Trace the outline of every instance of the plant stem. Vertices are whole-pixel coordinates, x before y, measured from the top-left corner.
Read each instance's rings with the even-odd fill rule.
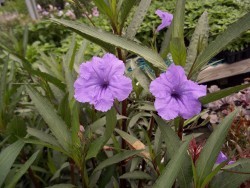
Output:
[[[84,166],[83,164],[79,170],[81,175],[82,184],[82,188],[88,188],[88,182],[89,182],[87,173],[85,164],[84,162]]]
[[[31,168],[29,168],[28,171],[29,176],[33,183],[35,188],[40,188],[40,185],[38,180],[35,174]],[[27,157],[25,153],[22,151],[21,150],[21,154],[22,158],[21,161],[23,164],[27,161]]]
[[[74,186],[75,185],[75,181],[74,170],[74,162],[71,158],[69,161],[70,165],[70,170],[71,182]]]
[[[127,100],[123,100],[125,101],[122,101],[122,115],[124,116],[128,115],[126,113],[127,108],[126,110],[127,106]],[[126,119],[122,119],[122,131],[127,132]],[[126,173],[126,169],[123,160],[121,163],[121,174],[125,174]],[[121,179],[120,182],[120,188],[126,188],[126,181],[125,179]],[[122,149],[126,149],[126,142],[123,138],[122,141],[122,145],[121,143]]]
[[[180,139],[181,140],[182,140],[183,132],[184,119],[180,117],[178,131],[178,135]]]

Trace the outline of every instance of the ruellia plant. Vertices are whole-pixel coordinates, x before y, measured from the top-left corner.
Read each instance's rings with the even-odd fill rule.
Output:
[[[41,53],[32,64],[28,61],[24,49],[19,54],[0,43],[3,55],[5,62],[13,61],[26,77],[20,85],[25,89],[17,106],[24,104],[29,113],[26,117],[27,134],[18,136],[14,142],[8,144],[8,136],[3,136],[5,138],[1,145],[5,146],[0,155],[0,186],[7,187],[24,186],[45,187],[82,187],[86,188],[99,187],[151,187],[155,188],[188,187],[200,188],[211,187],[237,187],[250,178],[249,169],[250,163],[248,159],[231,160],[230,156],[225,156],[221,150],[233,121],[238,118],[236,114],[240,111],[237,107],[223,119],[209,137],[202,147],[196,146],[195,135],[186,135],[182,132],[184,126],[197,120],[201,115],[202,106],[223,98],[250,86],[246,84],[209,93],[206,86],[198,84],[197,76],[211,59],[242,33],[250,29],[250,13],[245,15],[233,24],[212,42],[208,43],[208,13],[204,12],[198,22],[189,46],[185,47],[183,31],[185,16],[185,1],[177,0],[175,14],[171,14],[160,10],[155,10],[162,23],[155,30],[149,46],[143,46],[135,37],[138,30],[151,4],[151,0],[136,1],[132,0],[92,0],[96,7],[109,21],[112,32],[103,31],[96,26],[92,26],[76,21],[52,18],[50,22],[63,26],[84,38],[81,46],[77,47],[74,34],[67,54],[59,57],[52,53],[48,54]],[[6,104],[6,98],[11,95],[5,88],[9,83],[5,79],[11,72],[6,62],[1,77],[0,104]],[[88,44],[87,40],[102,47],[104,56],[93,56],[90,60],[86,60],[84,56],[85,49]],[[10,110],[7,105],[0,105],[0,127],[4,135],[8,125],[4,115]],[[155,45],[158,34],[168,27],[159,51]],[[139,66],[139,59],[143,59],[144,67]],[[172,62],[169,66],[166,62],[171,57]],[[127,22],[129,16],[133,16],[131,22]],[[24,34],[24,42],[28,34]]]

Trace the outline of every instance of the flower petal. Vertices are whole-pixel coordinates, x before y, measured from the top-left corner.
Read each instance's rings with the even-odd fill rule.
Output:
[[[93,99],[93,93],[96,89],[96,88],[98,81],[93,79],[91,80],[86,80],[80,77],[75,81],[74,85],[75,91],[75,92],[74,96],[77,101],[82,102],[91,102]]]
[[[184,93],[183,94],[187,95],[191,95],[196,98],[198,99],[198,98],[206,95],[207,91],[207,87],[203,85],[199,85],[196,83],[190,80],[187,80],[182,86],[180,90]]]
[[[191,118],[196,115],[200,113],[201,109],[201,104],[198,99],[196,99],[191,96],[182,95],[177,101],[178,102],[179,110],[179,115],[185,119],[187,119]]]
[[[158,26],[156,31],[158,32],[168,26],[171,25],[172,19],[173,19],[173,15],[167,12],[162,11],[160,10],[156,10],[155,14],[156,13],[162,20],[162,23]]]
[[[179,109],[178,104],[175,99],[169,96],[169,97],[163,99],[159,98],[156,98],[154,105],[158,113],[162,118],[166,120],[170,120],[175,118],[179,115],[178,114]]]
[[[222,152],[220,150],[220,152],[217,158],[216,163],[219,164],[227,160],[227,159],[226,155]]]
[[[167,96],[169,96],[172,88],[172,84],[168,82],[165,81],[165,75],[161,74],[160,77],[157,78],[151,82],[150,87],[150,91],[155,97],[164,98]]]
[[[118,99],[118,101],[122,101],[126,99],[128,97],[132,90],[132,81],[128,78],[124,76],[112,76],[114,77],[110,80],[109,85],[110,92],[111,92],[114,98]]]

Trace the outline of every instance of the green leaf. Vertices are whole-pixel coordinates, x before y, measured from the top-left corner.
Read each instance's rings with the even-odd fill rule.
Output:
[[[146,151],[144,151],[146,147],[145,146],[140,140],[121,130],[117,129],[115,129],[116,132],[128,143],[130,144],[128,145],[131,145],[133,149],[140,150],[144,150],[141,153],[145,158],[150,159],[150,154]]]
[[[113,108],[107,112],[106,117],[106,128],[103,136],[100,137],[90,144],[89,149],[87,154],[86,159],[89,159],[93,157],[96,157],[99,152],[109,139],[110,139],[114,129],[117,123],[116,111],[113,106]]]
[[[94,27],[91,27],[84,24],[71,21],[55,19],[52,19],[53,22],[63,25],[71,29],[79,34],[84,37],[94,42],[92,39],[98,40],[112,45],[127,50],[143,57],[144,58],[154,66],[159,68],[162,70],[166,70],[166,66],[167,67],[165,63],[159,54],[144,46],[138,44],[125,38],[103,31]]]
[[[172,32],[173,25],[171,24],[164,36],[164,37],[163,41],[161,45],[160,52],[159,52],[162,58],[165,59],[166,59],[170,49],[170,44]]]
[[[70,43],[70,47],[67,53],[64,57],[62,62],[63,66],[64,73],[66,85],[67,86],[67,90],[69,94],[69,100],[70,102],[73,98],[74,94],[74,80],[75,80],[72,74],[72,70],[73,68],[74,62],[76,51],[75,35],[73,35],[71,45]]]
[[[95,168],[93,173],[94,173],[104,168],[113,164],[116,164],[124,160],[140,153],[143,150],[131,150],[133,151],[127,150],[129,151],[124,151],[117,154],[103,161]]]
[[[208,47],[200,54],[195,62],[193,69],[190,71],[188,77],[191,78],[190,74],[191,75],[195,75],[194,74],[199,72],[201,68],[207,64],[209,60],[217,54],[222,50],[231,42],[238,37],[244,32],[250,29],[250,21],[249,23],[250,17],[250,12],[249,12],[237,21],[230,25],[225,32],[221,33],[213,42],[209,43]]]
[[[198,185],[201,186],[206,177],[210,174],[216,161],[218,155],[224,142],[226,136],[229,129],[230,128],[234,118],[238,111],[236,110],[226,117],[218,126],[212,134],[211,134],[202,150],[196,164],[197,170],[198,181]]]
[[[173,160],[174,156],[179,149],[181,145],[180,139],[179,138],[172,128],[171,128],[169,124],[165,123],[161,118],[155,115],[154,116],[154,117],[160,129],[162,138],[165,142],[167,150],[167,154],[168,154],[171,160],[172,158]],[[192,166],[190,160],[190,158],[186,152],[183,156],[184,156],[184,162],[182,166],[180,167],[181,169],[179,173],[177,178],[181,187],[190,187],[190,184],[192,180]]]
[[[131,10],[136,3],[138,1],[134,0],[126,0],[122,2],[120,13],[120,22],[121,28],[122,28],[127,19],[129,14],[131,11]]]
[[[71,135],[72,141],[73,146],[71,146],[77,150],[73,152],[74,154],[79,152],[80,149],[79,149],[81,145],[80,140],[78,135],[79,129],[80,131],[79,115],[79,106],[77,102],[76,101],[72,102],[71,117],[72,121],[71,123],[72,131]]]
[[[8,64],[9,61],[7,60],[6,59],[4,63],[4,60],[0,59],[0,63],[2,63],[4,64],[1,72],[0,79],[0,132],[4,131],[7,125],[6,125],[4,114],[6,106],[5,97],[6,97],[7,81]]]
[[[184,42],[185,41],[180,38],[172,38],[172,40],[170,42],[170,52],[172,56],[173,60],[176,65],[180,65],[184,67],[186,62],[186,48]]]
[[[206,188],[206,187],[215,175],[219,172],[221,168],[225,166],[228,162],[227,160],[223,162],[216,166],[212,172],[206,177],[201,186],[201,188]]]
[[[185,6],[185,0],[177,0],[176,4],[175,11],[173,19],[173,23],[171,24],[173,24],[172,37],[175,38],[179,38],[184,41],[184,22]]]
[[[52,181],[60,177],[60,174],[63,169],[70,166],[69,162],[64,162],[66,163],[63,163],[59,169],[55,172],[53,176],[50,180],[51,181]]]
[[[25,137],[27,133],[26,130],[26,126],[25,122],[22,118],[17,116],[17,118],[15,115],[13,118],[12,116],[12,120],[8,123],[6,130],[6,134],[10,136],[10,142],[14,142],[18,140],[18,138],[23,138]]]
[[[76,188],[76,186],[71,184],[58,184],[51,186],[45,188]]]
[[[35,137],[44,142],[48,143],[57,147],[61,147],[57,140],[51,135],[46,133],[43,131],[38,130],[33,128],[28,127],[27,130],[28,134],[30,134],[30,135]]]
[[[36,145],[40,145],[45,147],[50,148],[54,150],[58,151],[66,155],[67,156],[71,157],[68,152],[65,151],[61,146],[59,147],[46,142],[40,140],[28,139],[24,138],[26,139],[21,139],[26,143],[28,143]]]
[[[228,88],[212,93],[210,93],[203,97],[199,98],[200,101],[203,105],[220,99],[230,95],[234,93],[238,92],[243,89],[250,87],[250,84],[243,84],[245,85],[240,85]]]
[[[142,23],[145,16],[150,6],[152,0],[141,0],[139,4],[139,5],[135,11],[135,13],[131,22],[128,27],[126,31],[125,37],[131,40],[133,40],[137,32],[137,31]]]
[[[228,165],[228,168],[225,169],[225,171],[223,171],[215,176],[210,185],[211,188],[233,188],[238,187],[243,183],[248,180],[249,180],[250,176],[250,170],[249,172],[250,166],[250,160],[248,159],[241,159],[241,160],[232,165]],[[229,167],[232,166],[234,167]]]
[[[19,140],[14,143],[10,145],[6,148],[1,151],[0,156],[0,188],[3,185],[4,181],[10,170],[14,162],[22,149],[24,145],[24,142],[20,140]]]
[[[182,165],[184,164],[185,158],[185,154],[187,153],[187,149],[189,144],[189,141],[183,143],[175,154],[165,168],[162,173],[156,181],[154,185],[153,184],[153,188],[172,188],[172,186],[175,181],[177,176],[181,170]]]
[[[151,114],[149,113],[144,112],[140,112],[136,114],[132,117],[131,118],[129,122],[128,127],[131,128],[135,125],[140,118],[145,117],[151,117]]]
[[[111,9],[108,5],[104,0],[93,0],[94,3],[101,12],[107,15],[110,19],[111,20],[113,20],[113,14]]]
[[[132,179],[134,180],[139,179],[152,180],[153,178],[148,174],[144,172],[140,171],[134,171],[132,172],[128,172],[124,174],[119,177],[121,179]]]
[[[0,86],[0,113],[2,113],[2,110],[6,109],[5,108],[5,104],[4,100],[6,87],[6,82],[8,67],[8,62],[7,60],[4,64],[1,74],[1,76],[0,81],[1,79]],[[0,129],[2,128],[0,124]]]
[[[56,138],[62,147],[67,151],[69,151],[69,146],[71,142],[70,137],[69,131],[66,124],[61,118],[62,117],[58,116],[55,110],[50,102],[40,94],[40,93],[30,86],[27,85],[26,88],[29,95],[33,102],[36,107],[36,108],[43,118],[49,127],[52,133]]]
[[[34,153],[21,167],[11,179],[11,182],[7,183],[9,184],[6,184],[5,188],[10,188],[15,187],[15,186],[18,182],[20,179],[26,172],[30,167],[37,157],[39,153],[39,151],[38,151]]]
[[[200,17],[197,24],[194,32],[191,39],[190,44],[187,51],[187,56],[185,69],[186,73],[189,73],[190,70],[197,57],[204,49],[207,45],[208,41],[209,31],[208,14],[206,10]]]

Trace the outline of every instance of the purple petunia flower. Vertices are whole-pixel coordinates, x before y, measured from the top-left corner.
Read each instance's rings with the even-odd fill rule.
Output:
[[[220,152],[217,158],[216,163],[217,164],[219,164],[229,159],[227,157],[223,152],[220,151]],[[232,160],[228,162],[228,164],[232,164],[236,162]]]
[[[173,17],[173,15],[167,12],[162,11],[160,10],[156,10],[155,14],[156,13],[162,20],[162,23],[158,26],[156,31],[158,32],[171,24]]]
[[[123,101],[128,97],[132,90],[132,81],[128,78],[124,76],[125,68],[124,63],[118,59],[112,54],[107,53],[101,58],[97,57],[93,57],[92,60],[87,62],[80,65],[79,73],[79,77],[77,79],[74,84],[75,92],[74,96],[76,100],[83,103],[87,102],[93,105],[98,110],[104,112],[108,111],[112,106],[115,98],[119,101]]]
[[[170,120],[180,116],[186,119],[190,118],[198,114],[201,110],[201,104],[198,98],[206,95],[206,86],[200,85],[192,81],[187,79],[184,69],[180,66],[178,66],[171,64],[165,73],[163,73],[150,84],[150,92],[156,97],[154,105],[158,113],[162,118],[166,120]]]

